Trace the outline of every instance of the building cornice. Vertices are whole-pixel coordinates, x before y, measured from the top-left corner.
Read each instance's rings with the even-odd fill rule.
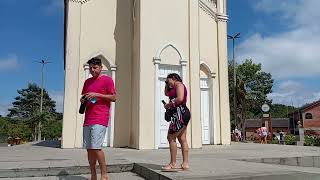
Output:
[[[220,14],[216,12],[217,10],[217,4],[215,2],[217,1],[211,0],[199,0],[199,5],[200,9],[201,9],[212,18],[217,22],[219,21],[220,22],[227,22],[228,20],[228,16],[224,14]]]
[[[228,20],[228,16],[224,14],[218,14],[217,16],[217,20],[221,22],[227,22]]]
[[[85,3],[91,0],[69,0],[69,2],[76,3],[84,4]]]
[[[200,9],[201,9],[212,18],[216,20],[216,16],[217,18],[216,14],[218,14],[213,10],[214,6],[216,9],[216,4],[213,3],[214,2],[212,1],[209,2],[209,0],[199,0],[199,5]],[[209,3],[212,3],[211,7],[210,8]]]

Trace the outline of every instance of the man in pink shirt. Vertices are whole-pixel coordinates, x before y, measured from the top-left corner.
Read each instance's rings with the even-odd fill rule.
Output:
[[[91,180],[97,180],[96,169],[96,160],[99,163],[101,171],[101,180],[105,180],[108,179],[107,175],[106,166],[106,162],[104,154],[102,150],[102,146],[109,121],[110,109],[110,103],[116,101],[116,94],[113,80],[109,77],[101,74],[102,66],[101,59],[97,58],[93,58],[88,61],[90,73],[92,77],[86,80],[83,87],[82,93],[83,97],[80,101],[86,105],[85,114],[85,118],[83,126],[83,145],[87,150],[88,156],[88,160],[90,165],[91,173]]]

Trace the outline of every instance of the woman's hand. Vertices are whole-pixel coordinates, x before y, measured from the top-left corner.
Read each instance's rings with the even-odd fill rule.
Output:
[[[170,103],[168,103],[164,105],[165,110],[166,109],[170,109],[172,106],[172,104]]]

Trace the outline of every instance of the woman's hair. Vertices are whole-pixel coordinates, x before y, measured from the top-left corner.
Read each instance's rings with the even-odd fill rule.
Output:
[[[180,82],[182,82],[182,80],[180,76],[178,74],[174,73],[171,73],[167,75],[167,78],[170,78],[176,80]]]
[[[262,127],[266,126],[265,125],[265,123],[262,123]]]

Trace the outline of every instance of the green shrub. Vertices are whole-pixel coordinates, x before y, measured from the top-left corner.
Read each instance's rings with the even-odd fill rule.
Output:
[[[268,144],[279,144],[279,141],[275,139],[274,139],[270,141],[268,141]]]
[[[295,136],[291,134],[287,134],[284,139],[286,145],[294,145],[296,142],[296,137]]]
[[[316,146],[320,146],[320,137],[318,136],[314,136],[314,144],[312,145]]]
[[[308,135],[306,137],[305,135],[304,144],[306,146],[310,146],[314,145],[315,141],[314,136]]]

